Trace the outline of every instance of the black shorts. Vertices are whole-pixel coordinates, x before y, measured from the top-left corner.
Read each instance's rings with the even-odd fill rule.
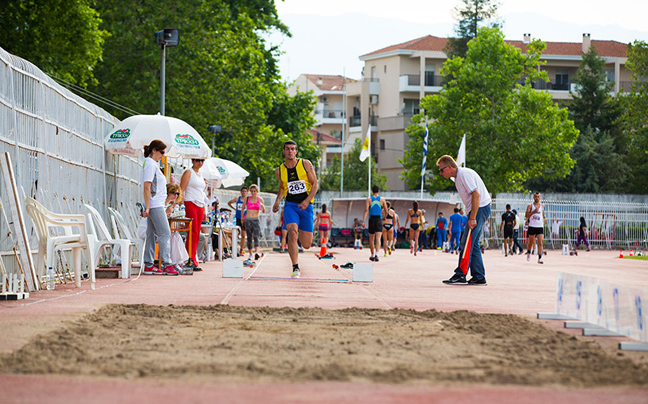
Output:
[[[382,233],[382,218],[379,216],[370,216],[369,221],[368,230],[369,234]]]
[[[530,236],[542,235],[543,233],[543,228],[541,227],[529,227],[528,230],[527,235]]]
[[[383,224],[383,228],[386,230],[390,230],[393,226],[393,224]]]
[[[505,226],[503,230],[503,237],[506,238],[512,238],[513,236],[513,227],[509,227]]]
[[[235,218],[234,220],[234,224],[237,226],[241,227],[241,231],[245,231],[245,228],[242,223],[242,219],[240,218]]]
[[[410,224],[410,228],[413,230],[418,230],[419,228],[419,224],[417,223],[412,223],[414,224]]]

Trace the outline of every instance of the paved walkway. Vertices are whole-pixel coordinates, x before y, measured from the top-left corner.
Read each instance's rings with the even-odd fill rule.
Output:
[[[268,253],[253,270],[246,267],[243,279],[221,278],[222,264],[218,262],[203,263],[204,271],[190,276],[143,276],[139,279],[121,280],[99,279],[95,290],[90,290],[89,281],[76,290],[71,284],[58,286],[57,290],[32,293],[29,300],[0,302],[1,352],[19,349],[31,336],[58,327],[63,321],[82,315],[107,303],[132,303],[188,305],[226,304],[248,306],[344,308],[348,307],[434,309],[442,311],[469,310],[485,313],[510,313],[535,318],[537,312],[553,312],[555,307],[556,273],[563,271],[607,279],[620,284],[648,289],[648,262],[635,260],[618,260],[616,252],[606,251],[581,252],[577,257],[559,255],[560,251],[549,251],[544,265],[526,261],[525,255],[505,257],[497,251],[488,250],[484,256],[489,286],[445,286],[441,281],[450,277],[458,256],[427,250],[415,257],[406,250],[400,250],[374,264],[374,281],[370,283],[352,283],[352,270],[334,270],[331,265],[351,262],[368,262],[369,251],[337,248],[334,260],[318,260],[312,251],[300,254],[301,280],[289,280],[290,268],[288,254]],[[473,402],[567,402],[571,403],[622,402],[634,403],[648,402],[648,391],[621,389],[573,390],[560,389],[477,386],[469,391],[435,386],[356,383],[259,383],[251,385],[227,384],[198,384],[189,386],[171,381],[157,382],[145,381],[91,380],[73,377],[0,375],[0,391],[13,402],[90,402],[144,402],[154,400],[161,402],[216,402],[220,396],[230,402],[256,402],[262,397],[265,402]],[[615,345],[619,339],[597,338],[605,346]],[[546,322],[558,328],[559,322]]]

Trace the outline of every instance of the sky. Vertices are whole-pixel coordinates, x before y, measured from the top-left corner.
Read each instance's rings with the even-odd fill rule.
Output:
[[[291,30],[292,38],[274,34],[268,38],[269,42],[279,46],[284,53],[280,58],[279,68],[285,81],[293,81],[301,74],[343,75],[359,80],[364,63],[359,60],[360,56],[382,48],[428,35],[443,37],[453,36],[456,23],[452,9],[463,4],[461,0],[407,0],[402,2],[391,0],[275,0],[280,19]],[[518,0],[499,0],[498,12],[506,39],[521,40],[524,33],[531,33],[532,37],[545,41],[582,42],[582,33],[590,33],[593,40],[612,40],[625,43],[641,40],[648,42],[648,0],[544,0],[537,2]]]

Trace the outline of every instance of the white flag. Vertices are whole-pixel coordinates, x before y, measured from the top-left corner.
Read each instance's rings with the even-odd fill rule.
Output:
[[[456,160],[457,166],[465,166],[466,142],[466,135],[464,134],[459,150],[457,159]]]
[[[364,138],[363,139],[363,144],[361,152],[359,156],[360,161],[365,161],[370,155],[370,148],[371,130],[371,126],[369,126],[366,134]]]

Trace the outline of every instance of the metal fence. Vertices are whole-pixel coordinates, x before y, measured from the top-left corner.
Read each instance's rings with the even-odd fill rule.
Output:
[[[104,218],[108,218],[107,207],[114,206],[133,221],[135,204],[139,193],[139,178],[141,163],[135,158],[107,155],[103,143],[104,137],[119,121],[102,109],[68,91],[26,60],[13,56],[0,48],[0,152],[10,152],[19,195],[18,200],[22,201],[30,247],[35,251],[38,245],[35,231],[24,209],[25,197],[33,197],[50,210],[59,213],[86,213],[83,204],[91,204],[101,212]],[[15,271],[15,241],[5,217],[0,218],[0,253],[8,271]],[[9,201],[7,185],[0,178],[0,200],[6,211]]]
[[[575,233],[579,228],[581,216],[585,219],[588,229],[587,237],[591,247],[597,249],[637,249],[644,250],[648,249],[648,205],[639,203],[549,200],[540,200],[545,206],[547,222],[544,227],[545,248],[561,249],[563,244],[567,244],[574,248],[577,237]],[[491,214],[489,221],[489,231],[484,233],[484,239],[489,247],[500,247],[503,240],[500,236],[501,217],[507,204],[518,211],[518,219],[523,222],[526,208],[532,201],[528,199],[498,198],[493,200]],[[554,220],[560,221],[557,234],[552,231],[552,224]],[[520,238],[526,240],[526,234],[520,227]]]

